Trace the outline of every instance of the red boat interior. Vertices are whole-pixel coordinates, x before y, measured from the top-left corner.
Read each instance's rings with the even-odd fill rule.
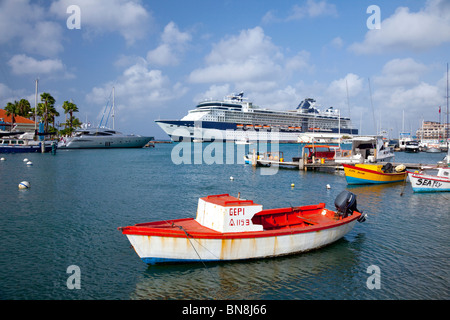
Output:
[[[299,207],[293,207],[270,209],[263,210],[255,214],[252,219],[252,224],[259,224],[263,226],[264,232],[278,232],[282,231],[287,232],[291,229],[298,229],[321,228],[336,224],[338,221],[344,219],[333,211],[326,209],[324,202],[317,205],[311,205]],[[161,235],[184,236],[187,234],[201,237],[218,236],[224,234],[205,227],[200,224],[193,218],[187,218],[185,219],[180,219],[159,221],[147,223],[142,223],[131,226],[120,228],[124,234],[144,234]],[[256,232],[243,232],[249,236]],[[354,219],[352,216],[346,219]]]
[[[298,227],[306,227],[321,224],[339,219],[337,215],[335,217],[335,212],[327,210],[326,211],[324,202],[319,204],[300,207],[292,207],[272,209],[266,209],[256,214],[252,219],[253,224],[258,224],[263,225],[264,230],[270,230],[287,228]],[[325,208],[326,214],[322,216]]]

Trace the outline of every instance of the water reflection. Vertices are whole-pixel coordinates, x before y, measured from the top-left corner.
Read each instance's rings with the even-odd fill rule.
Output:
[[[352,281],[354,275],[352,271],[359,265],[360,248],[364,242],[364,237],[356,236],[353,241],[342,239],[330,246],[303,254],[274,258],[246,261],[200,264],[164,265],[150,266],[146,269],[137,283],[135,291],[131,294],[130,299],[219,299],[223,300],[234,299],[242,300],[249,299],[306,299],[316,297],[319,292],[325,296],[333,293],[334,289]]]

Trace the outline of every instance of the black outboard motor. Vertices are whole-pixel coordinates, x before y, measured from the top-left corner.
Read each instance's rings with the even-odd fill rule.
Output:
[[[393,169],[394,169],[392,164],[390,163],[385,163],[387,164],[383,165],[381,170],[385,173],[393,173]]]
[[[357,206],[356,195],[348,191],[344,190],[336,197],[335,202],[335,206],[338,214],[344,218],[345,218],[350,215],[352,215],[354,211],[361,212],[361,217],[357,220],[360,222],[364,222],[365,220],[366,215],[363,215],[362,212],[357,209]]]

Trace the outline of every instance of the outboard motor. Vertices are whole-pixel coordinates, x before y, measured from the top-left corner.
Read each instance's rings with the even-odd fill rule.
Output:
[[[335,206],[338,214],[344,218],[345,218],[350,215],[352,215],[354,211],[361,212],[361,217],[357,220],[360,222],[364,222],[365,220],[366,215],[363,215],[362,212],[357,209],[357,206],[356,195],[348,191],[344,190],[336,197],[335,202]]]
[[[393,173],[393,165],[390,163],[385,163],[387,164],[383,165],[381,170],[385,173]]]

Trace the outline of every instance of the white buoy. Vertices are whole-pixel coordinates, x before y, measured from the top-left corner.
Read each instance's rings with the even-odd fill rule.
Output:
[[[331,187],[328,183],[326,186],[327,189],[330,189]]]
[[[6,160],[3,156],[1,159],[0,157],[0,161],[5,161]]]
[[[230,176],[230,180],[234,180],[233,176]]]
[[[28,162],[29,161],[26,157],[23,161],[24,162]]]
[[[29,166],[33,165],[34,164],[30,161],[28,161],[27,164]]]
[[[26,189],[30,188],[30,186],[29,182],[25,181],[21,181],[23,182],[20,182],[18,187],[20,188],[18,189]]]

